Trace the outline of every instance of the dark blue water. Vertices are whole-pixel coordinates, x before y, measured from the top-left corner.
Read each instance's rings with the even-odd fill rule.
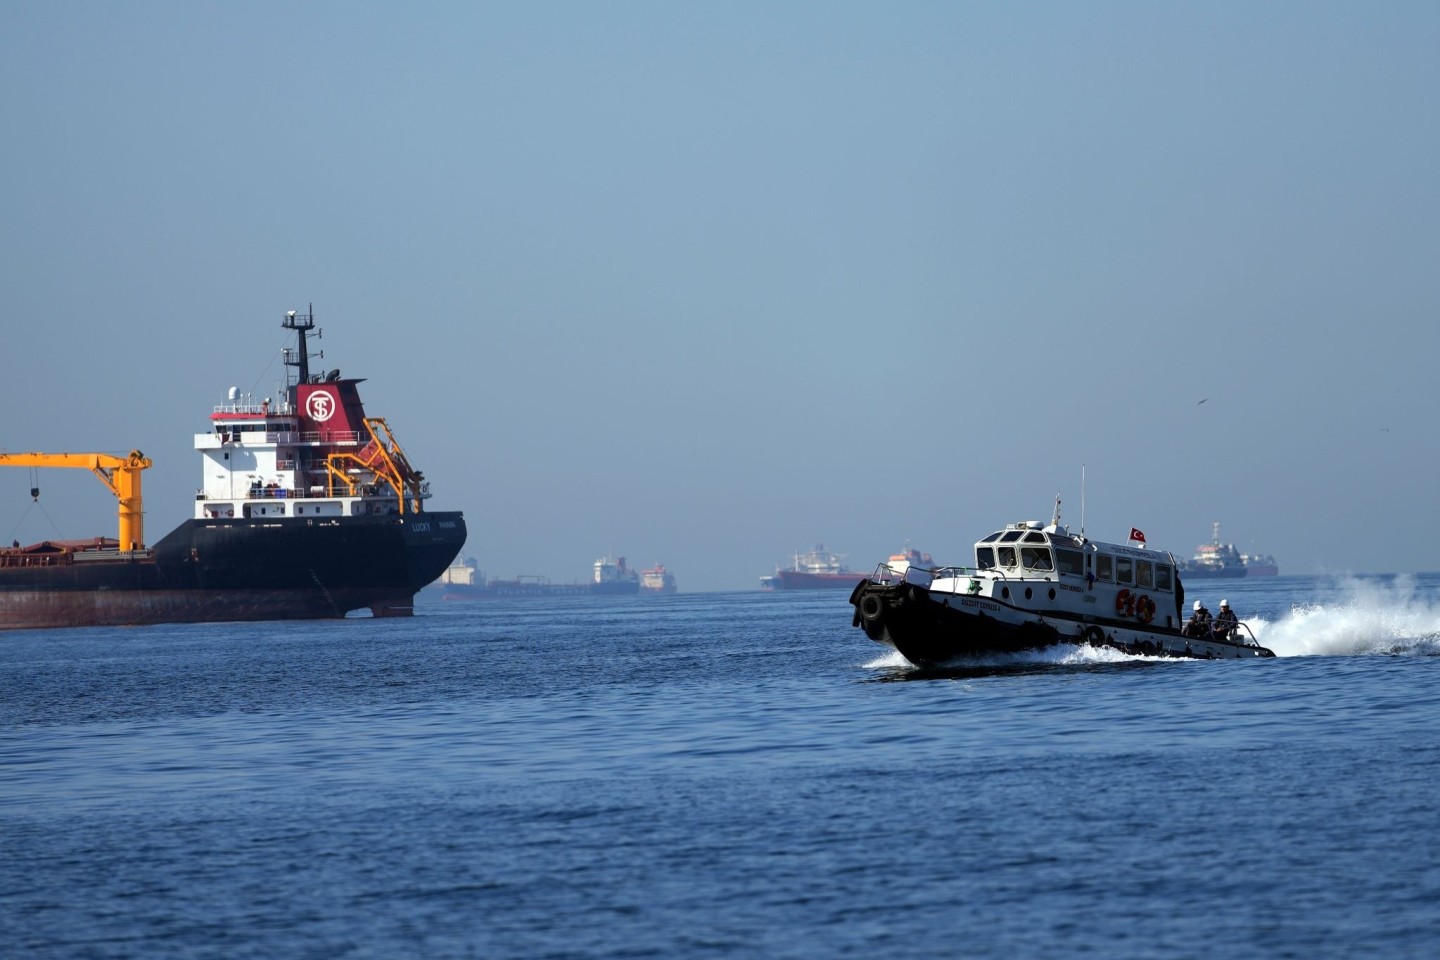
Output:
[[[852,628],[844,593],[683,595],[667,598],[425,605],[414,620],[186,626],[0,634],[0,950],[8,957],[1084,957],[1431,957],[1440,941],[1440,576],[1333,581],[1308,578],[1189,585],[1213,609],[1223,593],[1281,658],[1251,662],[1149,660],[1075,647],[918,673]]]

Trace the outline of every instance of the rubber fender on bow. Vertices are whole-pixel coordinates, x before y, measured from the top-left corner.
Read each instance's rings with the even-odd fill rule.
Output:
[[[871,593],[862,597],[858,606],[859,616],[868,622],[873,622],[881,618],[885,611],[885,604],[883,599],[878,595]]]

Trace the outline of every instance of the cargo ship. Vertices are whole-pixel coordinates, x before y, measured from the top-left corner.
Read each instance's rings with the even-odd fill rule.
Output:
[[[509,580],[488,578],[473,558],[465,557],[456,560],[444,571],[438,581],[441,598],[447,600],[484,600],[514,597],[545,597],[561,595],[582,595],[591,593],[589,583],[552,583],[547,577],[536,575],[518,575]]]
[[[851,589],[866,577],[865,573],[851,571],[844,565],[840,556],[826,550],[823,544],[816,544],[813,550],[803,554],[796,552],[791,567],[777,567],[774,574],[760,577],[761,590]]]
[[[660,595],[675,594],[678,589],[676,579],[673,574],[665,568],[663,564],[658,564],[654,567],[641,571],[640,587],[641,593]]]
[[[1188,579],[1231,579],[1278,575],[1278,566],[1273,556],[1241,554],[1233,544],[1222,542],[1220,536],[1220,521],[1212,522],[1212,538],[1209,543],[1198,545],[1192,560],[1179,562],[1179,571]]]
[[[627,567],[624,557],[617,561],[606,557],[594,562],[592,580],[587,582],[555,583],[540,575],[518,575],[512,579],[493,579],[486,576],[472,557],[459,558],[441,573],[438,583],[442,600],[489,600],[518,597],[523,598],[550,597],[566,595],[636,595],[641,589],[641,574]]]
[[[1260,577],[1268,577],[1279,576],[1278,564],[1272,555],[1264,554],[1242,554],[1242,560],[1246,569],[1247,578]]]
[[[110,489],[119,502],[119,536],[0,547],[0,629],[288,619],[338,618],[363,609],[376,617],[411,616],[415,594],[444,571],[466,541],[466,525],[461,511],[428,512],[429,484],[410,462],[383,418],[366,415],[357,386],[364,380],[342,377],[339,370],[310,373],[307,335],[314,327],[313,309],[304,316],[288,311],[280,325],[295,334],[297,347],[283,351],[287,378],[280,398],[255,401],[230,387],[226,403],[213,407],[208,429],[194,437],[203,470],[192,516],[151,546],[144,539],[141,475],[152,463],[137,450],[128,455],[28,453],[0,454],[0,466],[89,468]]]
[[[617,561],[607,556],[596,560],[593,565],[593,579],[591,585],[592,592],[601,595],[637,595],[640,588],[640,577],[638,572],[628,567],[624,557],[619,557]]]

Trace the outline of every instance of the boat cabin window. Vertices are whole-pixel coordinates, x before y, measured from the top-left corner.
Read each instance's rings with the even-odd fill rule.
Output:
[[[998,564],[1003,567],[1007,567],[1012,568],[1016,566],[1016,555],[1015,548],[1010,546],[999,547],[997,552]]]
[[[1045,548],[1025,546],[1021,548],[1021,556],[1024,567],[1029,570],[1042,571],[1049,571],[1053,569],[1053,564],[1049,550]]]
[[[1043,543],[1047,542],[1045,537],[1042,533],[1036,532],[1030,532],[1025,535],[1024,542],[1031,543]]]
[[[1056,557],[1057,567],[1060,573],[1078,576],[1083,576],[1083,563],[1082,554],[1075,550],[1056,548]]]
[[[1096,556],[1096,576],[1098,580],[1109,582],[1113,580],[1113,558],[1107,555],[1101,554]]]
[[[1148,561],[1136,561],[1136,582],[1138,587],[1153,589],[1153,569],[1152,564]]]
[[[1172,590],[1171,572],[1172,568],[1166,564],[1158,564],[1155,570],[1155,581],[1156,589],[1164,591],[1168,591]]]
[[[1134,584],[1134,579],[1133,562],[1130,558],[1120,557],[1116,557],[1116,582],[1123,584]]]
[[[1020,538],[1022,534],[1022,531],[1011,530],[1012,531],[1005,531],[1001,537],[1001,542],[1012,542]]]
[[[1002,535],[998,531],[983,538],[981,542],[984,543],[989,543],[998,539]]]
[[[993,547],[977,547],[976,554],[977,567],[982,570],[993,568],[995,564],[994,551]]]

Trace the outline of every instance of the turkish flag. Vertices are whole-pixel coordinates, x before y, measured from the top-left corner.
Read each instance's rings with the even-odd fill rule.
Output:
[[[1129,540],[1136,541],[1142,543],[1142,544],[1146,542],[1146,538],[1142,531],[1132,527],[1130,531]]]

